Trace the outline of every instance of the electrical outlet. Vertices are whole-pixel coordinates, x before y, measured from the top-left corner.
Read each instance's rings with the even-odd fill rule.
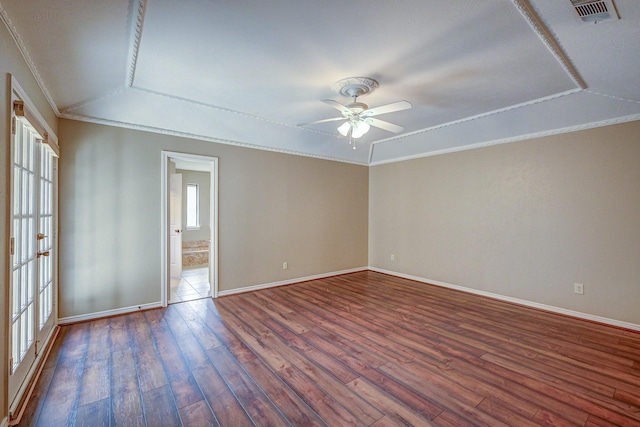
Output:
[[[574,293],[576,294],[580,294],[580,295],[584,294],[584,285],[580,283],[574,283]]]
[[[282,269],[284,270],[288,269],[288,262],[283,262],[282,265]]]
[[[390,260],[393,261],[395,260],[395,255],[393,254],[390,255]]]

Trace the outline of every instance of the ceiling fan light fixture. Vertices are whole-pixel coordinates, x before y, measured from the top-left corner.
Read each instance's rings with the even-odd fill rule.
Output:
[[[340,126],[338,127],[338,131],[341,135],[346,137],[348,134],[351,126],[350,122],[347,121]]]
[[[357,138],[356,139],[361,137],[368,132],[370,128],[369,124],[363,121],[360,120],[352,124],[352,134],[353,138]]]
[[[349,131],[351,131],[351,137],[355,139],[360,138],[370,130],[370,125],[361,119],[356,121],[348,121],[344,123],[338,127],[338,131],[341,135],[345,137],[349,135]]]

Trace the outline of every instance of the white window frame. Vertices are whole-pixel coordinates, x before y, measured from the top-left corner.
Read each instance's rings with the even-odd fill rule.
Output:
[[[200,194],[199,185],[194,183],[186,183],[186,192],[185,196],[186,204],[186,226],[187,230],[196,230],[200,229],[200,218],[199,214],[200,208]],[[195,187],[195,225],[190,225],[189,220],[191,216],[190,205],[190,189]]]

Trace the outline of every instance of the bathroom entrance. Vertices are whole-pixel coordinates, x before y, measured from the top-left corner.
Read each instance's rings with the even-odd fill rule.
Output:
[[[164,214],[163,238],[164,246],[163,251],[164,267],[163,304],[169,304],[217,295],[217,158],[180,153],[163,152]]]

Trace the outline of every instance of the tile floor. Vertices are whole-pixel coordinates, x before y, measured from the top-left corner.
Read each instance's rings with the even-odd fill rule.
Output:
[[[171,281],[171,291],[169,303],[174,303],[193,300],[210,296],[210,285],[208,279],[208,267],[199,267],[197,268],[191,268],[183,269],[182,275],[180,280],[172,278]]]

